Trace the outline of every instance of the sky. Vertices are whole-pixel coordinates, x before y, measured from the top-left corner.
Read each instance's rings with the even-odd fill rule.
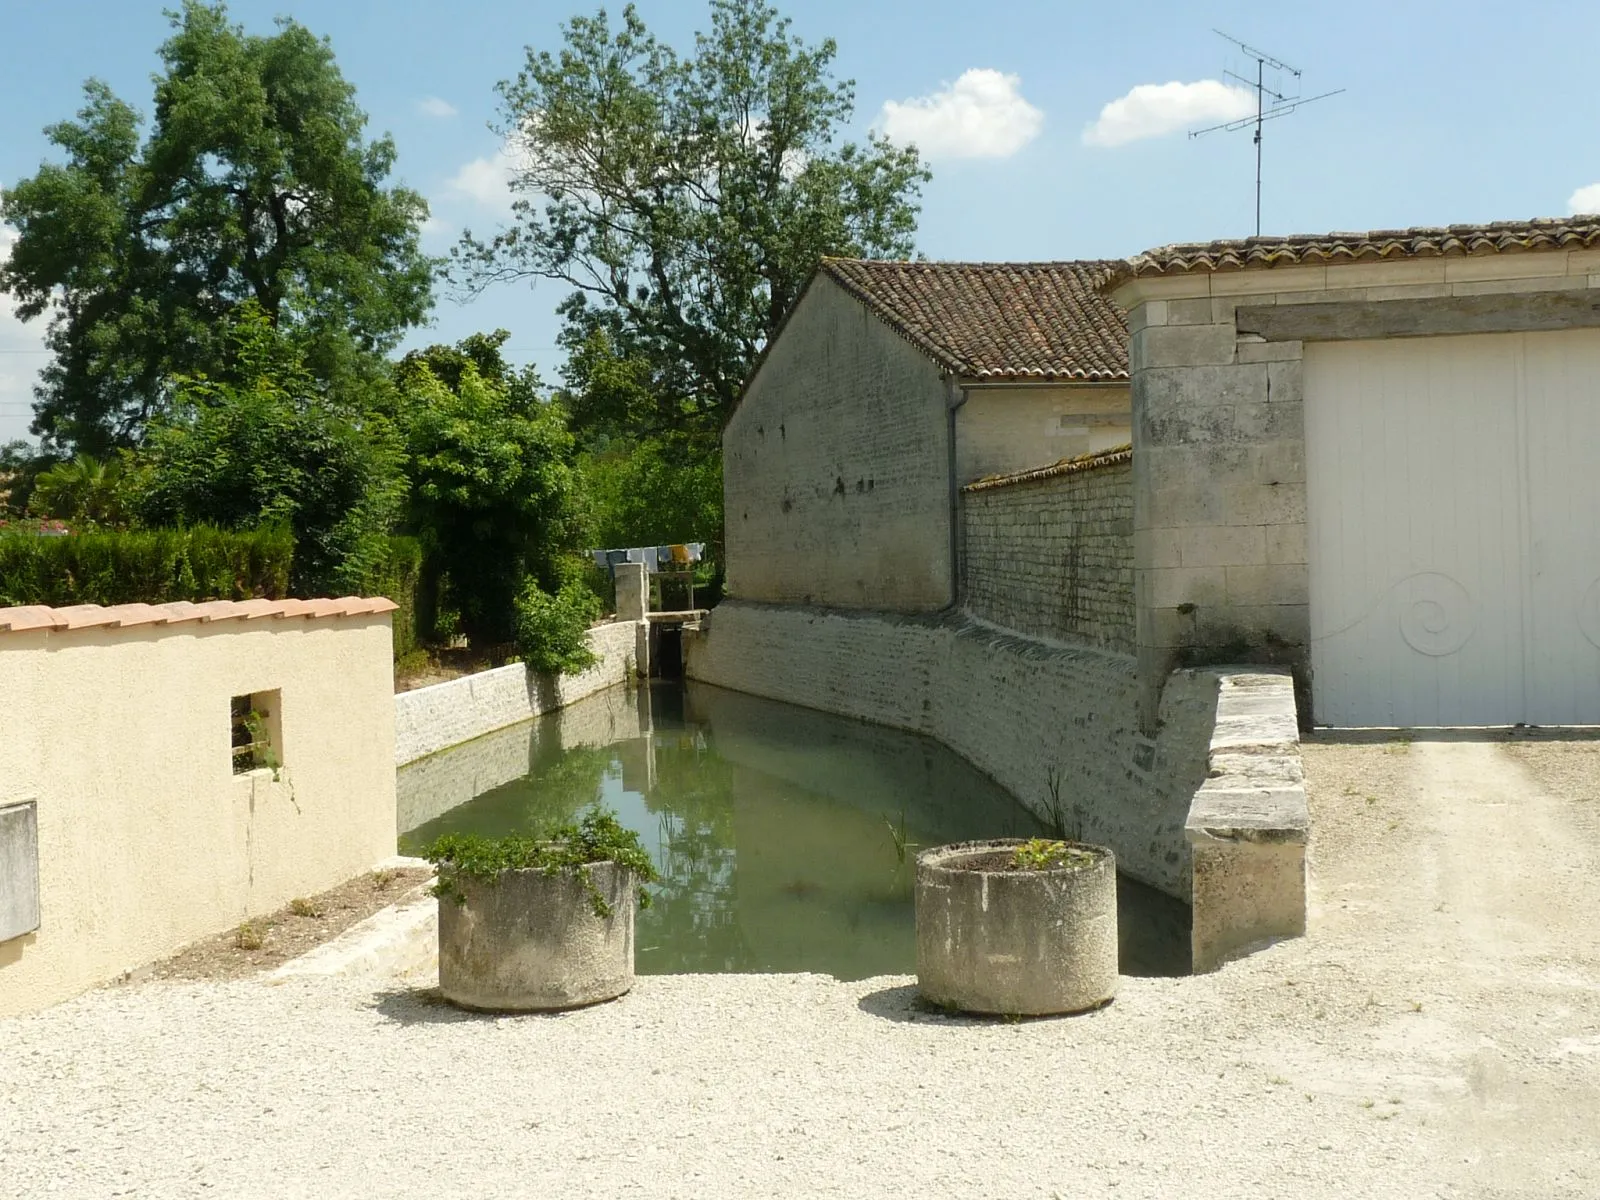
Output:
[[[1227,71],[1254,76],[1255,63],[1213,31],[1220,29],[1300,69],[1299,80],[1278,74],[1280,93],[1344,91],[1265,126],[1263,231],[1271,234],[1431,225],[1600,211],[1600,159],[1590,38],[1561,34],[1590,27],[1593,3],[1522,0],[1509,27],[1504,4],[1394,0],[1083,3],[1078,0],[779,0],[806,41],[837,40],[836,75],[855,81],[857,106],[849,138],[874,130],[921,147],[935,175],[924,191],[917,250],[933,259],[1008,260],[1121,257],[1165,243],[1250,235],[1254,221],[1254,153],[1249,131],[1186,135],[1251,111]],[[330,42],[375,131],[391,133],[399,150],[395,179],[423,192],[432,207],[423,247],[443,254],[464,229],[492,233],[510,207],[495,120],[495,82],[515,75],[528,48],[558,49],[563,21],[598,6],[569,0],[234,0],[229,11],[252,32],[269,32],[274,16],[293,16]],[[15,0],[0,9],[0,187],[32,174],[51,152],[42,128],[76,112],[84,80],[96,76],[148,115],[157,48],[168,32],[163,0]],[[556,380],[559,284],[504,284],[467,303],[442,293],[429,326],[413,332],[406,346],[455,340],[477,330],[508,329],[510,357]],[[23,326],[0,295],[0,441],[26,435],[34,375],[44,363],[41,320]],[[682,51],[708,22],[705,0],[638,0],[644,23]],[[12,236],[0,225],[0,255]]]

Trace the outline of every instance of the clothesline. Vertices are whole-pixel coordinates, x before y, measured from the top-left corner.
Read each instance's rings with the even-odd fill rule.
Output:
[[[651,574],[678,568],[683,568],[702,561],[705,543],[689,543],[618,549],[607,549],[590,551],[598,567],[609,570],[614,576],[614,568],[618,563],[631,562],[643,563]]]

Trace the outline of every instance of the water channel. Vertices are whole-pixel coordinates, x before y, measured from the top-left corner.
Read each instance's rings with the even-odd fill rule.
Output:
[[[973,838],[1038,835],[1042,827],[1008,793],[948,749],[918,736],[702,685],[674,683],[612,690],[531,722],[481,738],[402,768],[398,778],[403,853],[416,853],[443,832],[538,832],[574,818],[598,801],[640,834],[662,875],[652,905],[638,914],[636,961],[640,973],[821,972],[846,980],[916,971],[912,879],[917,848]],[[1124,974],[1170,975],[1188,972],[1189,907],[1125,877],[1119,881],[1120,958]]]

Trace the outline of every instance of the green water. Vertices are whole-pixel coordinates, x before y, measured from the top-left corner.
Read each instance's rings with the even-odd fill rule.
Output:
[[[402,852],[415,853],[443,832],[534,832],[571,819],[598,800],[639,833],[662,874],[652,905],[637,916],[636,963],[640,973],[820,971],[844,979],[915,972],[913,861],[917,848],[982,837],[1031,836],[1043,831],[1009,794],[940,744],[900,732],[692,683],[614,691],[406,768],[399,778],[402,815],[445,811],[401,835]],[[1176,974],[1188,971],[1188,907],[1125,878],[1118,883],[1122,971],[1127,974]]]

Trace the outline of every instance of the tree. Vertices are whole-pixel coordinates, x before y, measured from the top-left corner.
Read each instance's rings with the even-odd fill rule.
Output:
[[[209,523],[238,529],[285,524],[296,536],[291,585],[297,595],[337,595],[357,591],[387,552],[386,536],[400,512],[405,492],[400,438],[377,404],[340,395],[341,402],[329,402],[298,355],[298,349],[251,303],[245,303],[227,332],[230,383],[199,378],[180,381],[171,410],[153,420],[128,481],[128,503],[140,521],[157,526]]]
[[[101,460],[85,453],[55,465],[37,475],[29,504],[30,510],[42,516],[72,521],[86,521],[98,524],[115,524],[121,521],[123,509],[121,491],[123,464],[121,457]]]
[[[140,115],[99,81],[89,80],[81,112],[46,131],[66,157],[0,194],[5,216],[19,231],[8,260],[0,265],[0,290],[12,294],[24,321],[48,316],[47,344],[55,355],[36,391],[35,431],[51,445],[99,454],[137,441],[146,423],[168,403],[177,377],[227,378],[222,362],[229,319],[247,299],[292,340],[319,386],[349,374],[376,373],[404,330],[422,321],[431,302],[432,263],[417,247],[427,205],[414,191],[384,185],[396,155],[389,137],[364,140],[365,119],[326,42],[291,20],[279,20],[276,35],[250,35],[228,21],[225,4],[186,0],[160,53],[151,135],[140,143]]]
[[[531,372],[515,373],[503,363],[498,350],[508,335],[503,331],[469,338],[454,348],[437,346],[406,356],[396,371],[409,460],[410,494],[408,523],[422,541],[431,572],[445,577],[447,593],[460,616],[462,630],[475,645],[498,645],[512,640],[514,600],[528,578],[552,595],[561,589],[560,557],[574,534],[572,440],[560,410],[537,396],[537,381]]]
[[[693,55],[684,59],[649,34],[632,5],[614,32],[604,12],[568,22],[560,54],[529,50],[523,71],[499,85],[503,134],[518,157],[514,224],[486,242],[468,235],[454,253],[454,276],[472,290],[503,280],[549,277],[576,288],[562,306],[572,410],[584,427],[610,425],[632,436],[682,433],[711,448],[749,370],[823,255],[905,256],[911,252],[920,185],[928,178],[916,151],[870,136],[865,146],[839,142],[838,131],[853,113],[853,83],[832,79],[833,41],[807,47],[764,0],[711,0],[711,32],[697,36]]]

